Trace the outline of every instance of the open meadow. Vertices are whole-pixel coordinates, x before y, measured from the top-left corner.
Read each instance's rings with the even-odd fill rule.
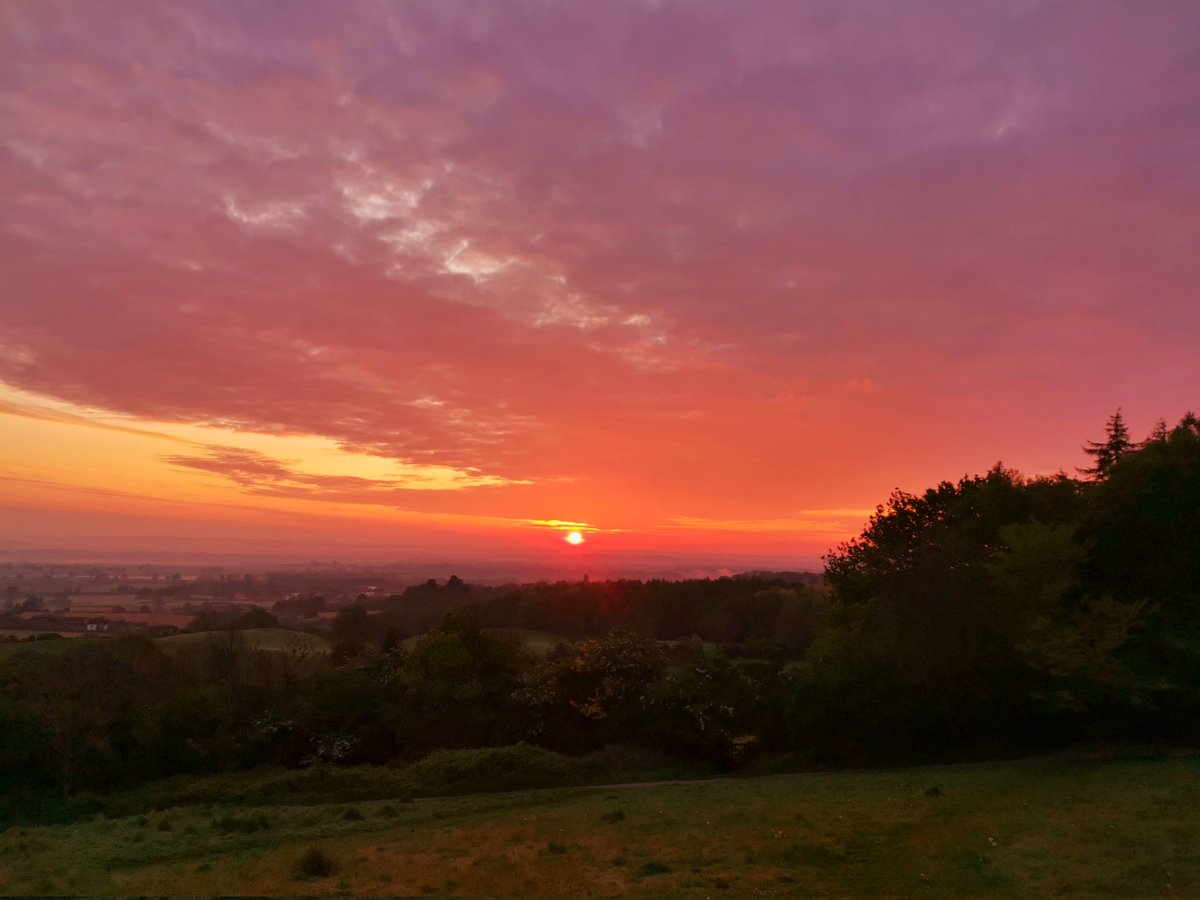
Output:
[[[591,788],[579,787],[415,800],[382,796],[372,800],[304,805],[203,804],[160,809],[114,819],[104,816],[61,826],[11,827],[0,834],[0,894],[328,895],[333,894],[588,896],[637,895],[704,896],[729,895],[1114,896],[1183,896],[1200,894],[1200,760],[1189,758],[1100,762],[1030,761],[862,773],[808,774]]]

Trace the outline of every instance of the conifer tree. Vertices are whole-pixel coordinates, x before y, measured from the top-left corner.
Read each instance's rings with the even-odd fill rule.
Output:
[[[1083,450],[1096,461],[1093,466],[1078,470],[1082,473],[1090,476],[1095,480],[1104,480],[1115,463],[1135,446],[1130,439],[1129,431],[1123,420],[1121,409],[1119,408],[1108,420],[1106,428],[1106,440],[1102,442],[1089,441]]]

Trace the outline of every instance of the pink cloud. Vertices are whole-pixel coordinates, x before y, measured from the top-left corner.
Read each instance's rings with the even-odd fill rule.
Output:
[[[904,479],[934,479],[993,462],[1070,466],[1087,430],[1119,403],[1148,423],[1193,403],[1200,256],[1198,7],[1190,3],[1131,4],[775,3],[362,4],[352,7],[219,3],[82,5],[39,2],[5,4],[0,72],[0,268],[0,380],[28,390],[143,417],[327,436],[354,450],[536,483],[504,500],[521,516],[602,515],[785,518],[793,508],[870,502]],[[260,484],[292,476],[221,456],[187,462]],[[453,509],[501,503],[493,490],[435,501]],[[1045,435],[1035,448],[1012,434],[1021,429]]]

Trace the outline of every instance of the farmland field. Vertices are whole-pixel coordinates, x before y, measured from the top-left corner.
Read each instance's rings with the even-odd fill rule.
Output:
[[[566,788],[404,802],[384,796],[364,802],[300,806],[189,806],[60,826],[10,828],[0,834],[0,893],[183,894],[619,895],[850,895],[1023,896],[1071,893],[1084,896],[1195,895],[1200,892],[1200,762],[1193,758],[1104,762],[1033,761],[867,773],[810,774],[623,787]]]

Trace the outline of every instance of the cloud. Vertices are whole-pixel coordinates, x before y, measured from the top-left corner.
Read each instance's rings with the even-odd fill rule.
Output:
[[[846,3],[415,3],[274,7],[233,2],[79,4],[8,2],[0,13],[0,266],[0,380],[26,391],[131,417],[282,435],[319,435],[356,453],[458,473],[456,495],[539,483],[546,501],[590,510],[512,508],[514,518],[683,517],[782,522],[799,505],[859,503],[898,480],[991,461],[1019,418],[1048,435],[1028,464],[1077,449],[1079,424],[1119,402],[1184,405],[1195,383],[1200,179],[1196,5],[910,2]],[[172,461],[236,482],[248,491],[365,500],[428,489],[415,476],[378,480],[300,472],[282,460],[217,446]]]
[[[256,451],[236,447],[208,446],[203,455],[177,454],[162,457],[167,464],[216,474],[230,480],[249,492],[262,495],[298,497],[345,502],[374,503],[394,503],[404,491],[454,491],[477,487],[493,487],[512,483],[496,477],[438,466],[403,466],[393,478],[372,478],[353,475],[326,474],[303,471],[298,464],[285,462]]]

